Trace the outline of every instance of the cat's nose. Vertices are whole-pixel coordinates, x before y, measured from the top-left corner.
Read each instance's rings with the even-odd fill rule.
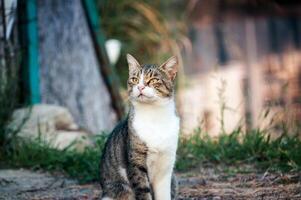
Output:
[[[146,87],[144,85],[140,85],[139,87],[138,85],[138,89],[140,92]]]

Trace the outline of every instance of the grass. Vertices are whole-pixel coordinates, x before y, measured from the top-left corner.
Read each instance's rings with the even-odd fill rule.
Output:
[[[248,133],[244,133],[238,129],[230,134],[229,135],[223,134],[214,139],[203,133],[203,135],[200,131],[188,138],[181,138],[177,154],[178,156],[176,167],[178,170],[183,171],[194,168],[202,163],[207,162],[230,165],[253,164],[259,169],[266,170],[278,170],[286,172],[293,170],[301,171],[301,140],[296,136],[292,137],[285,134],[275,140],[271,140],[269,136],[262,131],[254,130]]]
[[[234,131],[229,135],[222,135],[217,138],[213,139],[199,130],[191,137],[180,139],[177,156],[176,170],[181,171],[187,171],[197,167],[204,163],[212,163],[228,165],[255,164],[259,169],[266,170],[279,170],[285,172],[294,170],[295,171],[301,170],[301,141],[296,137],[291,137],[284,135],[275,140],[271,141],[263,132],[256,130],[246,134],[239,130]],[[48,144],[39,140],[24,140],[16,139],[10,149],[4,152],[0,152],[0,166],[4,167],[27,168],[35,170],[44,170],[56,172],[62,172],[73,178],[78,179],[80,183],[94,182],[98,180],[99,166],[100,156],[106,140],[106,136],[97,136],[95,139],[95,146],[86,148],[83,152],[77,152],[68,148],[61,150],[54,149]]]
[[[27,140],[16,138],[10,149],[4,152],[0,152],[0,165],[3,168],[11,167],[16,168],[27,168],[35,170],[45,170],[55,172],[61,172],[65,173],[71,177],[78,179],[81,183],[92,182],[98,180],[98,176],[99,170],[98,171],[99,162],[101,154],[101,150],[104,146],[106,138],[105,136],[98,136],[94,138],[95,142],[94,147],[88,147],[83,152],[79,152],[72,150],[71,146],[63,150],[59,150],[54,148],[49,144],[44,142],[39,139],[31,140]]]

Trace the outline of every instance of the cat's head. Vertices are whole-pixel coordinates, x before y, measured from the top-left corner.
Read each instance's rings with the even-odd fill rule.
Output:
[[[127,60],[129,68],[129,76],[127,84],[128,86],[128,91],[131,102],[135,102],[146,103],[150,104],[153,103],[159,103],[164,102],[172,97],[174,92],[174,82],[177,71],[178,60],[175,56],[168,59],[166,62],[159,66],[151,64],[141,65],[139,63],[134,57],[127,53]]]

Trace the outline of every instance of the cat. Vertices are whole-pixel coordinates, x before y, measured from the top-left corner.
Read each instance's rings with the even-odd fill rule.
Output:
[[[179,131],[179,118],[176,111],[174,93],[174,83],[177,71],[178,61],[177,57],[172,57],[160,66],[154,65],[140,65],[136,59],[127,53],[127,59],[129,70],[129,77],[127,82],[130,106],[128,117],[117,125],[110,135],[105,145],[101,160],[100,169],[100,181],[103,191],[102,200],[165,200],[176,199],[177,187],[177,183],[173,171],[176,155]]]

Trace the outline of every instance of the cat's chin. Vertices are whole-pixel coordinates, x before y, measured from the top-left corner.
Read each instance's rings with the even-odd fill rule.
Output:
[[[132,98],[131,101],[133,102],[140,103],[151,104],[156,102],[156,99],[155,98],[151,98],[144,96],[140,96],[138,97]]]
[[[163,106],[169,103],[172,99],[170,98],[155,98],[141,97],[143,98],[139,97],[135,97],[137,98],[132,98],[130,99],[131,103],[135,105],[135,104],[139,104],[142,105],[140,104],[150,105],[159,106]]]

